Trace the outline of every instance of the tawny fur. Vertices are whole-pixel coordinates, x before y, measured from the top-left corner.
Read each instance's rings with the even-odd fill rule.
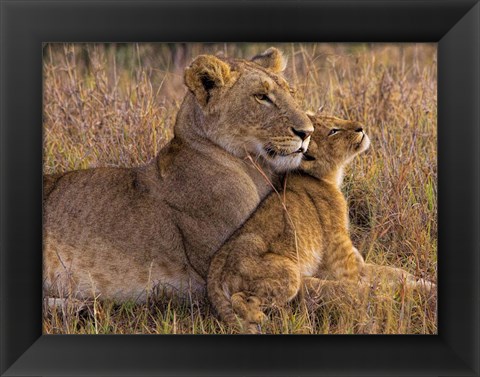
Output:
[[[282,53],[277,49],[271,47],[261,54],[254,56],[252,59],[254,62],[265,67],[269,67],[270,70],[277,73],[282,72],[286,67],[287,62]]]
[[[173,293],[187,295],[204,292],[206,276],[211,256],[248,217],[272,188],[267,180],[275,181],[277,173],[295,168],[300,164],[301,156],[297,151],[308,147],[309,138],[304,140],[292,130],[310,133],[314,130],[310,121],[291,96],[288,83],[275,71],[281,62],[271,61],[271,67],[244,60],[224,60],[203,55],[196,58],[185,71],[185,83],[189,90],[178,112],[172,141],[148,165],[131,168],[101,168],[70,172],[44,177],[44,277],[46,294],[63,294],[123,300],[145,300],[149,294]],[[256,161],[263,173],[253,166],[252,161]],[[261,96],[271,96],[271,103]]]
[[[302,284],[313,294],[321,292],[321,298],[347,292],[348,286],[362,285],[367,286],[377,272],[384,273],[391,282],[407,279],[415,284],[418,280],[403,270],[366,264],[358,251],[353,245],[349,236],[347,203],[340,189],[344,165],[356,155],[367,149],[370,142],[360,123],[324,116],[312,116],[315,129],[310,147],[298,173],[291,173],[286,182],[285,191],[279,195],[271,193],[242,228],[233,235],[214,256],[210,267],[207,286],[209,299],[221,318],[239,332],[257,332],[257,326],[266,318],[261,308],[268,305],[281,306],[293,299],[299,292]]]

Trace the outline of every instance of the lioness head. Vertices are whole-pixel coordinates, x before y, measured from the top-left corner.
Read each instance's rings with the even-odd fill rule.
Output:
[[[285,67],[285,61],[280,51],[274,48],[270,48],[251,60],[228,60],[209,55],[198,56],[185,71],[185,83],[189,90],[195,113],[195,123],[189,127],[197,127],[195,131],[237,157],[244,158],[250,155],[253,159],[262,158],[276,171],[285,171],[298,167],[302,158],[302,153],[307,150],[313,128],[309,119],[296,103],[291,94],[291,89],[281,73]]]
[[[330,173],[335,172],[352,160],[354,156],[368,149],[370,142],[369,138],[366,134],[364,125],[356,121],[346,120],[330,116],[316,115],[308,114],[315,128],[309,150],[304,155],[304,159],[300,167],[300,169],[316,177],[322,177]]]

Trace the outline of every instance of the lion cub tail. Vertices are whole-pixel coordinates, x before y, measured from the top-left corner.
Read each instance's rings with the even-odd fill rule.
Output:
[[[220,250],[214,257],[211,262],[207,279],[207,292],[210,303],[216,311],[221,319],[227,323],[233,325],[239,322],[238,321],[232,306],[231,297],[231,293],[223,279],[224,268],[228,254],[227,250]]]

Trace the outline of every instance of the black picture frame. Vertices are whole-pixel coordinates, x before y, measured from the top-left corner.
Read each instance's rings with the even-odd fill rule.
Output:
[[[38,1],[1,0],[0,86],[0,239],[1,243],[0,372],[2,376],[98,375],[107,376],[143,375],[202,376],[237,375],[247,376],[328,375],[440,375],[444,376],[479,375],[479,233],[480,67],[480,0],[437,0],[277,1],[114,1]],[[397,336],[159,336],[137,335],[89,336],[41,335],[42,190],[42,42],[65,42],[195,41],[292,42],[438,42],[439,244],[439,335]]]

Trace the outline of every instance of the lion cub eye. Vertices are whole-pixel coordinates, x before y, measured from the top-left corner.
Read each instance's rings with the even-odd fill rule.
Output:
[[[258,103],[264,103],[273,104],[273,101],[267,96],[269,95],[263,94],[255,94],[254,96]]]
[[[331,136],[335,134],[341,130],[338,129],[331,129],[328,134],[328,136]]]

